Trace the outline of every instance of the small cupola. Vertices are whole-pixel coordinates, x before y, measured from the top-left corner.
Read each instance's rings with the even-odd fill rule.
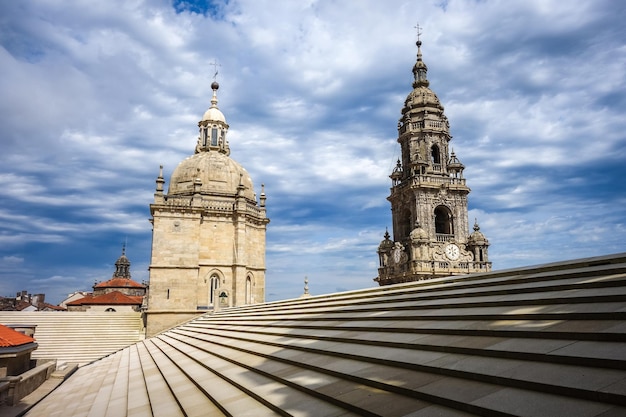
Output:
[[[217,92],[219,85],[215,80],[211,85],[212,92],[213,91],[210,108],[204,114],[201,121],[198,123],[199,131],[198,143],[196,147],[196,153],[211,151],[216,151],[227,155],[231,154],[226,136],[229,126],[227,123],[224,115],[217,106],[218,101]]]
[[[130,269],[131,264],[125,253],[125,244],[122,249],[122,253],[115,263],[116,269],[113,275],[113,278],[122,278],[129,279],[131,278]]]
[[[392,183],[394,186],[400,183],[401,180],[403,175],[403,171],[401,163],[399,159],[398,158],[396,166],[393,170],[389,177],[392,179]]]
[[[462,174],[465,167],[464,166],[456,156],[454,151],[452,151],[451,154],[450,158],[447,164],[447,167],[448,171],[453,177],[458,178],[462,178]]]

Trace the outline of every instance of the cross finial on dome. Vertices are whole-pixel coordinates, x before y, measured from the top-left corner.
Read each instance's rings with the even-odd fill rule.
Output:
[[[218,60],[214,60],[212,63],[208,63],[214,67],[213,83],[212,81],[211,86],[212,91],[213,89],[213,95],[211,101],[211,108],[217,108],[217,101],[218,103],[217,95],[217,91],[219,88],[219,84],[217,81],[218,70],[218,66],[222,66],[216,61]]]
[[[214,70],[213,81],[216,82],[217,74],[218,76],[218,71],[217,67],[220,66],[222,66],[216,61],[218,60],[215,60],[211,63],[208,64],[214,66]]]
[[[422,29],[419,24],[418,22],[414,27],[417,31],[417,41],[420,42],[420,37],[422,33]]]

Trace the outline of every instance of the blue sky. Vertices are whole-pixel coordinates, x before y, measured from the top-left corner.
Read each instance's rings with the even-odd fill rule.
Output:
[[[270,223],[267,234],[267,300],[299,297],[307,275],[311,294],[372,287],[377,265],[376,248],[391,222],[388,177],[399,155],[396,127],[403,101],[411,90],[417,21],[423,29],[422,51],[432,89],[439,95],[451,125],[452,147],[467,169],[470,220],[477,219],[491,243],[490,258],[498,269],[626,251],[626,35],[626,3],[619,1],[578,1],[575,5],[558,0],[490,1],[261,1],[257,0],[185,2],[135,0],[103,2],[35,0],[0,4],[0,295],[12,295],[21,290],[45,294],[54,304],[74,290],[90,290],[94,282],[109,279],[125,241],[134,280],[147,280],[151,238],[149,211],[160,164],[167,178],[182,159],[193,153],[198,121],[210,104],[213,61],[219,62],[219,105],[230,125],[231,157],[248,169],[258,193],[264,182]]]

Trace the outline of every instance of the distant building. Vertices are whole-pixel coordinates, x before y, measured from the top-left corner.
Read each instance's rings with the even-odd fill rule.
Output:
[[[66,298],[59,303],[59,306],[62,307],[66,308],[68,303],[74,301],[79,300],[88,296],[92,296],[93,294],[92,292],[82,291],[75,291],[67,296]]]
[[[468,208],[468,195],[470,191],[463,176],[464,166],[449,145],[452,138],[449,131],[449,123],[438,97],[429,87],[426,64],[422,60],[421,43],[418,39],[417,61],[413,68],[414,80],[413,89],[406,98],[398,125],[398,142],[401,147],[401,157],[390,176],[392,183],[391,192],[388,198],[391,204],[393,231],[393,241],[387,231],[378,248],[379,261],[378,276],[374,279],[381,285],[386,285],[445,276],[491,271],[491,265],[488,258],[489,243],[476,222],[473,233],[469,235]]]
[[[199,132],[194,154],[182,161],[172,173],[167,194],[164,195],[162,166],[156,182],[154,201],[150,206],[153,228],[147,315],[147,334],[151,335],[190,319],[204,311],[215,309],[217,305],[225,307],[259,303],[265,301],[265,250],[267,217],[263,187],[258,202],[250,175],[242,166],[230,157],[230,147],[226,137],[229,127],[223,114],[217,107],[218,82],[213,82],[211,105],[198,124]]]
[[[65,311],[65,307],[56,306],[45,302],[45,294],[31,294],[24,290],[17,293],[15,298],[4,297],[0,297],[0,311],[21,311],[25,312],[34,311]]]
[[[144,301],[144,297],[146,293],[146,286],[131,279],[130,268],[130,262],[125,253],[125,249],[123,247],[122,254],[115,263],[116,269],[111,279],[107,281],[94,284],[92,294],[87,293],[82,297],[70,301],[64,300],[64,302],[67,307],[68,311],[107,311],[111,312],[126,311],[140,311]]]

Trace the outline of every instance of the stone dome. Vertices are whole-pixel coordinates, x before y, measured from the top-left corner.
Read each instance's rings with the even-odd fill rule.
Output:
[[[225,117],[221,111],[216,107],[210,107],[204,114],[202,118],[202,121],[212,121],[210,122],[218,121],[223,123],[227,123]]]
[[[194,183],[198,178],[201,184],[200,189],[201,194],[221,195],[234,197],[237,193],[240,183],[243,187],[243,196],[251,201],[255,201],[253,184],[249,174],[241,165],[223,153],[213,151],[197,153],[187,158],[180,163],[171,175],[168,196],[190,196],[194,194]]]
[[[443,111],[444,109],[437,95],[429,88],[425,86],[418,86],[411,91],[408,95],[405,101],[405,107],[409,107],[409,108],[426,106],[435,108]]]
[[[475,222],[474,226],[474,230],[471,234],[468,239],[468,244],[475,245],[489,245],[489,243],[487,239],[481,231],[480,233],[480,228],[477,222]]]
[[[384,237],[379,246],[379,252],[385,252],[389,250],[393,247],[393,243],[390,239],[390,236],[387,230],[386,231]]]

